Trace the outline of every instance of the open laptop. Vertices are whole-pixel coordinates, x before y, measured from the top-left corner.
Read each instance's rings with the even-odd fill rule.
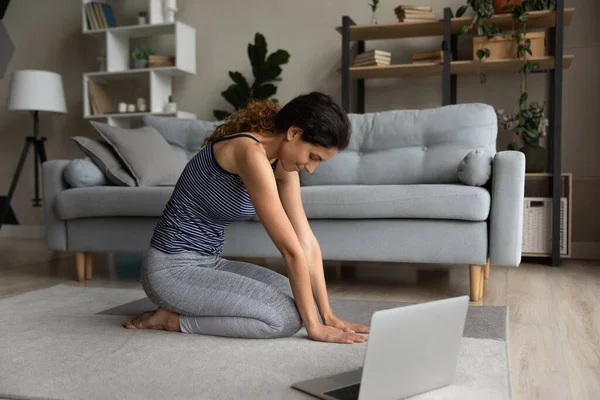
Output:
[[[464,328],[469,301],[468,295],[378,311],[372,317],[364,362],[362,368],[335,375],[312,379],[292,384],[293,388],[325,400],[397,400],[423,393],[452,384],[454,379],[461,340]]]

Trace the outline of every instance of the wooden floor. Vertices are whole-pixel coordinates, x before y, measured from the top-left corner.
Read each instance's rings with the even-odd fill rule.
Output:
[[[490,278],[485,283],[483,299],[474,305],[509,305],[509,336],[510,358],[515,399],[544,399],[575,400],[600,398],[600,262],[568,260],[559,268],[527,263],[518,268],[504,268],[492,266]],[[333,275],[335,269],[327,262],[328,289],[331,297],[420,302],[469,293],[469,268],[465,266],[446,266],[379,264],[344,264],[344,271],[354,271],[353,277],[336,280]],[[0,239],[0,299],[61,283],[78,286],[141,287],[136,279],[109,279],[105,255],[94,254],[94,275],[91,281],[77,283],[74,254],[48,252],[42,240]],[[269,267],[278,270],[280,265],[272,262]]]

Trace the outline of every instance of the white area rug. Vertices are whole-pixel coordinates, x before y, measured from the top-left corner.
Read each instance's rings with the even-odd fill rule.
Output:
[[[58,285],[50,288],[0,300],[0,398],[59,399],[309,399],[314,398],[289,387],[294,382],[361,367],[367,343],[344,345],[317,342],[307,339],[304,329],[292,338],[269,340],[245,340],[159,331],[127,330],[120,325],[128,317],[124,314],[133,313],[152,306],[141,289],[87,288]],[[469,312],[457,368],[455,384],[412,398],[417,399],[467,399],[506,400],[512,398],[506,338],[506,307],[471,307]],[[333,310],[340,317],[368,325],[373,311],[407,304],[402,303],[331,299]]]

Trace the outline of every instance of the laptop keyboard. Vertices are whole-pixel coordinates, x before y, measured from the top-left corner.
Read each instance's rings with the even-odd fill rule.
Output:
[[[356,384],[352,385],[324,393],[329,396],[342,400],[358,400],[360,386],[360,382]]]

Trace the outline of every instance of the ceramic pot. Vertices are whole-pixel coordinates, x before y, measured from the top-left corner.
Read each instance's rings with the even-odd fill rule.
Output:
[[[494,0],[493,4],[494,6],[494,10],[495,14],[512,13],[512,8],[516,5],[522,5],[522,0]],[[502,9],[507,6],[513,6],[508,10],[504,10]]]
[[[548,158],[546,149],[542,147],[535,143],[530,144],[526,144],[519,150],[524,153],[526,161],[526,173],[541,173],[546,171],[547,163]]]
[[[134,63],[135,68],[147,68],[148,66],[148,59],[136,59],[135,58]]]

